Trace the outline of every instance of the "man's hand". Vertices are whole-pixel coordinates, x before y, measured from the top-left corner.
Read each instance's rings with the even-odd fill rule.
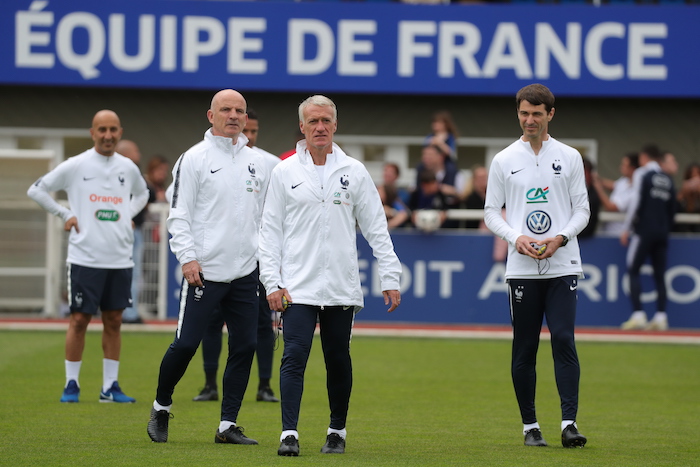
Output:
[[[620,238],[620,242],[622,246],[627,247],[629,243],[629,232],[627,231],[625,231],[621,233]]]
[[[194,260],[182,265],[182,270],[183,276],[189,285],[192,285],[200,287],[204,286],[200,273],[203,271],[197,260]]]
[[[285,307],[283,306],[282,297],[286,297],[287,303],[292,303],[292,299],[289,293],[286,288],[283,288],[278,290],[267,295],[268,304],[271,310],[274,311],[283,313],[285,311]]]
[[[519,253],[533,258],[539,260],[548,258],[553,256],[554,254],[563,243],[563,238],[560,236],[550,237],[537,240],[522,234],[516,241],[516,249]],[[534,243],[541,246],[546,244],[546,248],[543,253],[538,255],[536,249],[530,243]]]
[[[401,296],[400,291],[396,290],[388,290],[381,293],[383,293],[385,305],[389,305],[391,301],[391,305],[387,312],[392,312],[400,305],[401,301]]]
[[[64,226],[64,230],[68,232],[70,232],[71,228],[75,228],[77,234],[78,233],[80,232],[79,229],[77,217],[73,216],[65,222]]]

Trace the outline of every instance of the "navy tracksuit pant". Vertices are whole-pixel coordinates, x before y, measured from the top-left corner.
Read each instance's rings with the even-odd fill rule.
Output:
[[[550,332],[556,382],[561,402],[562,420],[577,420],[580,368],[574,338],[577,295],[577,277],[573,275],[555,278],[537,279],[508,279],[513,336],[512,359],[511,373],[523,424],[529,424],[537,421],[535,410],[536,361],[542,325],[545,317]]]
[[[283,431],[297,429],[304,382],[304,375],[311,349],[317,320],[320,326],[320,334],[327,375],[327,387],[330,410],[330,427],[339,430],[345,428],[352,385],[352,367],[350,353],[350,343],[355,307],[329,306],[323,307],[292,304],[282,313],[283,325],[284,347],[280,375],[281,402]]]
[[[642,288],[641,284],[640,271],[648,256],[651,260],[651,264],[653,268],[653,277],[657,294],[657,311],[666,311],[667,299],[667,291],[665,283],[665,275],[667,262],[668,240],[668,235],[660,235],[656,236],[648,235],[641,236],[637,234],[633,234],[630,240],[629,248],[627,254],[627,261],[630,289],[630,296],[632,307],[632,311],[639,311],[643,310],[641,299]]]
[[[272,365],[274,354],[274,346],[275,336],[271,324],[271,312],[266,297],[266,292],[263,285],[259,283],[258,317],[257,332],[257,343],[256,352],[258,364],[258,378],[270,380],[272,373]],[[218,308],[213,314],[202,341],[202,348],[203,366],[205,374],[215,374],[218,370],[219,361],[222,345],[222,340],[221,336],[224,319],[222,314]]]
[[[172,405],[172,395],[176,385],[184,374],[201,341],[210,322],[212,313],[216,308],[220,308],[229,332],[228,346],[229,352],[223,379],[223,395],[221,411],[221,420],[236,422],[246,388],[248,383],[252,361],[256,346],[256,328],[258,316],[258,297],[257,293],[258,273],[257,269],[250,274],[229,283],[205,281],[204,288],[190,286],[183,280],[180,302],[180,307],[176,337],[166,352],[161,363],[156,400],[160,405]]]

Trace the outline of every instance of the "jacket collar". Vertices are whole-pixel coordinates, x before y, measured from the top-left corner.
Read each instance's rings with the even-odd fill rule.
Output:
[[[336,143],[332,143],[333,151],[327,155],[326,166],[328,168],[333,168],[336,166],[342,166],[347,165],[349,157],[343,151]],[[311,156],[307,149],[307,142],[303,139],[297,142],[296,152],[301,164],[310,166],[314,165]]]
[[[210,127],[205,133],[204,138],[219,149],[228,154],[235,155],[239,153],[242,148],[246,146],[248,142],[248,138],[242,133],[238,136],[236,144],[232,144],[232,139],[227,137],[214,136]]]

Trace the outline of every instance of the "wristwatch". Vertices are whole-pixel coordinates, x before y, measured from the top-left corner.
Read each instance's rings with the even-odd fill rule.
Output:
[[[562,234],[560,234],[556,235],[562,237],[563,240],[561,246],[566,246],[569,241],[568,237]]]

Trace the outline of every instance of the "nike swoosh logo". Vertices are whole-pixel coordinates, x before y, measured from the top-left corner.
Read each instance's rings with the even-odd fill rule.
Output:
[[[303,181],[295,185],[292,185],[291,188],[294,189],[303,183],[304,183]]]
[[[573,291],[577,289],[577,286],[571,286],[569,287],[571,291]]]
[[[103,393],[102,395],[103,400],[114,400],[114,398],[113,394],[110,393],[109,395]]]
[[[523,167],[522,169],[516,170],[515,171],[511,170],[511,174],[515,174],[525,169]]]
[[[93,179],[97,177],[83,177],[84,182],[85,181],[88,181]]]
[[[211,171],[212,175],[213,174],[221,170],[223,168],[218,168],[220,169],[212,170]]]

